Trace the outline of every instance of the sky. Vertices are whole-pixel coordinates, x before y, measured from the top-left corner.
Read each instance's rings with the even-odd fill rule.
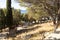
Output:
[[[26,7],[23,7],[18,4],[20,3],[15,2],[17,1],[12,0],[12,7],[16,8],[14,9],[26,10]],[[6,8],[6,0],[0,0],[0,8]]]

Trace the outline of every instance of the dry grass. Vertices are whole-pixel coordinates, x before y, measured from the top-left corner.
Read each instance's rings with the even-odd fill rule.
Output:
[[[31,27],[27,28],[25,28],[29,31],[28,32],[24,32],[16,36],[17,37],[13,40],[42,40],[43,38],[43,33],[46,32],[53,32],[54,29],[52,21],[51,23],[49,23],[37,24]],[[36,29],[32,29],[33,28],[37,28]],[[31,29],[33,30],[29,30],[30,29]]]
[[[28,32],[23,33],[16,36],[18,40],[20,36],[20,40],[22,40],[22,39],[25,40],[25,38],[28,40],[38,40],[39,39],[39,40],[43,38],[43,36],[42,33],[44,33],[44,32],[49,32],[49,31],[52,31],[54,28],[53,26],[52,23],[43,23],[43,24],[37,24],[37,25],[35,25],[33,27],[30,27],[30,28],[34,28],[34,27],[41,26],[41,27],[39,27],[33,30],[30,30],[30,31],[28,30]],[[29,38],[26,38],[27,35],[30,36]],[[28,27],[27,29],[29,29]],[[30,35],[31,35],[31,36]],[[25,37],[25,38],[24,38]]]

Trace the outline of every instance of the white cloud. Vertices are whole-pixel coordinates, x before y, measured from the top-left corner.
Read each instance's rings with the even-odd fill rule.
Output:
[[[6,8],[6,0],[0,0],[0,8]]]
[[[12,7],[14,7],[16,9],[26,10],[26,7],[22,7],[18,4],[20,3],[18,3],[13,0],[12,1]],[[0,0],[0,8],[6,8],[6,0]]]
[[[12,7],[14,7],[16,9],[26,10],[26,7],[22,7],[18,4],[20,3],[18,3],[13,0],[12,1]]]

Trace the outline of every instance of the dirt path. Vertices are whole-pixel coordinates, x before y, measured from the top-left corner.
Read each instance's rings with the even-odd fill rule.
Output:
[[[17,33],[16,40],[25,40],[23,38],[28,36],[32,37],[29,39],[35,39],[33,40],[37,39],[41,39],[39,38],[42,37],[39,33],[45,32],[52,31],[54,28],[52,24],[53,23],[44,23],[42,24],[37,24],[30,27],[20,29],[20,31],[17,31]],[[20,28],[21,28],[21,27],[20,26]],[[32,35],[34,36],[31,36]]]
[[[33,34],[45,31],[49,31],[53,30],[54,27],[50,25],[52,24],[50,23],[46,23],[42,24],[38,24],[36,29],[33,29],[29,31],[29,28],[28,30],[27,28],[28,32],[24,33],[25,32],[21,33],[23,34],[17,35],[17,37],[22,36]],[[39,25],[43,27],[38,27]],[[32,28],[34,28],[33,26]]]

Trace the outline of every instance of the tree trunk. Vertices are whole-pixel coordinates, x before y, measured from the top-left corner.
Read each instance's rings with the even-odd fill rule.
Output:
[[[6,20],[6,24],[8,28],[9,26],[9,33],[10,37],[12,33],[11,34],[11,30],[13,33],[15,31],[12,31],[12,29],[16,28],[13,26],[13,18],[11,5],[11,0],[7,0],[7,11]]]
[[[53,24],[54,22],[54,32],[56,32],[56,28],[57,29],[59,24],[58,17],[57,15],[56,18],[55,17]]]

